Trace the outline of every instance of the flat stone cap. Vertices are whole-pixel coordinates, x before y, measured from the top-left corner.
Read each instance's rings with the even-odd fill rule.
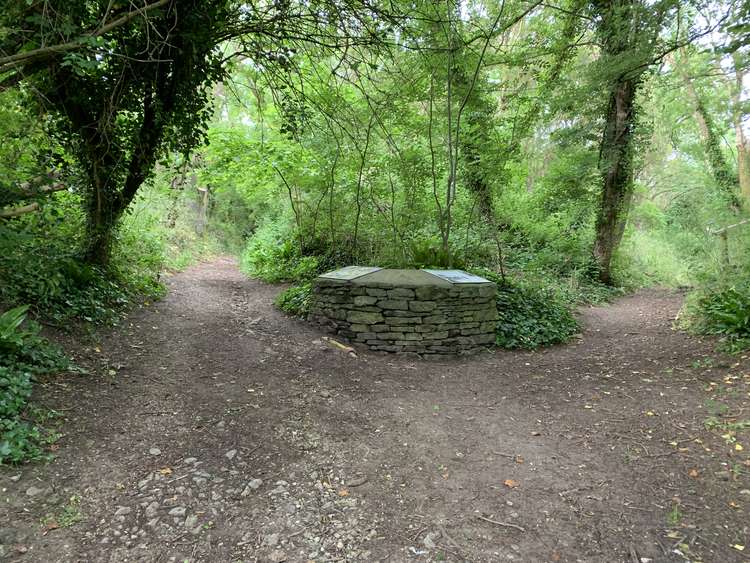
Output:
[[[481,277],[459,270],[449,270],[385,269],[369,267],[350,266],[335,271],[322,274],[319,279],[330,281],[348,282],[354,285],[359,285],[393,287],[421,287],[425,286],[438,287],[449,287],[460,284],[484,285],[493,283]]]

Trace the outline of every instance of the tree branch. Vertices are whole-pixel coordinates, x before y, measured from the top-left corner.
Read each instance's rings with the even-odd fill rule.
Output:
[[[0,218],[5,219],[16,217],[25,214],[32,212],[37,211],[40,207],[39,203],[35,202],[25,206],[6,209],[0,210]]]
[[[98,29],[82,36],[77,40],[56,45],[52,45],[18,53],[11,55],[0,57],[0,74],[27,64],[31,62],[56,56],[63,53],[78,49],[84,46],[82,39],[99,37],[143,14],[154,9],[167,5],[171,0],[158,0],[139,9],[132,11],[102,26]]]

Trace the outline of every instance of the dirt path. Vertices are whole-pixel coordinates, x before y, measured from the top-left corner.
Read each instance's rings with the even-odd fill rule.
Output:
[[[78,360],[95,374],[53,377],[38,389],[40,402],[64,411],[58,455],[52,464],[0,469],[0,558],[12,561],[507,561],[680,561],[727,562],[748,560],[750,492],[747,431],[726,435],[727,424],[750,418],[750,368],[712,354],[710,345],[670,329],[682,297],[662,292],[644,292],[605,307],[582,310],[585,330],[579,342],[535,353],[507,352],[439,363],[360,353],[356,358],[327,344],[317,330],[282,315],[271,306],[277,289],[242,277],[231,260],[217,260],[173,277],[167,299],[137,312],[96,346],[78,349]],[[706,430],[707,419],[723,426]]]

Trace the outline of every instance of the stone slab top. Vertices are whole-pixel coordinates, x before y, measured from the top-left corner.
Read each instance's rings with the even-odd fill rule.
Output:
[[[486,279],[460,270],[449,270],[385,269],[369,267],[350,266],[335,271],[322,274],[319,278],[334,281],[349,282],[355,285],[394,287],[420,287],[424,286],[441,287],[450,287],[456,284],[489,284],[493,283]]]
[[[381,268],[374,267],[352,266],[348,266],[337,270],[323,274],[318,277],[327,279],[340,280],[352,280],[381,270]]]
[[[455,284],[476,284],[491,283],[486,279],[476,275],[460,270],[440,270],[424,269],[423,271]]]

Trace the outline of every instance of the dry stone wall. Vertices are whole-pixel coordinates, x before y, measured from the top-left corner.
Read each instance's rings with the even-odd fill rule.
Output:
[[[313,303],[309,319],[329,329],[353,343],[363,344],[375,351],[390,352],[403,352],[439,356],[472,353],[491,347],[495,340],[495,322],[497,318],[494,283],[426,285],[411,287],[396,287],[374,282],[318,278],[313,285]]]

